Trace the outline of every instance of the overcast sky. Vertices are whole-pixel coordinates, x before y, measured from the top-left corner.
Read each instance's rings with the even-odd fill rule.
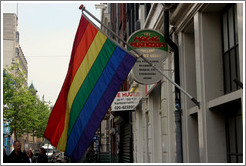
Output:
[[[28,86],[32,81],[38,93],[41,99],[44,94],[45,101],[49,101],[54,105],[58,96],[66,76],[67,71],[74,39],[81,15],[81,10],[78,9],[81,4],[81,1],[68,2],[60,1],[62,2],[55,1],[51,3],[43,2],[28,1],[24,2],[18,1],[18,5],[14,2],[7,1],[5,2],[1,1],[1,12],[6,13],[18,13],[18,25],[17,30],[19,31],[20,37],[19,43],[26,58],[28,63]],[[100,10],[95,8],[95,4],[99,4],[99,2],[87,2],[83,5],[100,20]]]

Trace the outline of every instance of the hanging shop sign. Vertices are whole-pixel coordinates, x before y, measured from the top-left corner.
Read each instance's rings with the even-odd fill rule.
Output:
[[[112,103],[111,107],[111,111],[125,111],[134,110],[138,103],[139,103],[140,97],[140,92],[134,92],[124,91],[120,91],[122,92],[118,92],[113,102]]]
[[[162,64],[163,62],[166,58],[168,54],[168,46],[166,43],[162,34],[154,30],[146,29],[142,30],[137,31],[130,36],[128,40],[128,44],[130,44],[133,48],[138,50],[142,52],[143,56],[148,59],[151,63],[160,69],[162,69]],[[142,84],[153,84],[161,80],[162,79],[162,75],[158,72],[146,62],[143,59],[139,58],[135,64],[132,70],[132,74],[135,81]],[[133,53],[134,55],[134,53],[130,47],[126,48]]]

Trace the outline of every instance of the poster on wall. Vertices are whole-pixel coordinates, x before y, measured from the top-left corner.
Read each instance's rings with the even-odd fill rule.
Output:
[[[147,29],[143,29],[135,32],[129,37],[128,42],[133,48],[138,50],[142,52],[143,56],[147,59],[153,64],[160,69],[163,69],[162,65],[168,54],[168,46],[164,39],[163,35],[160,33],[154,30]],[[132,74],[135,81],[141,84],[147,84],[145,85],[154,84],[162,79],[162,75],[158,72],[146,62],[143,59],[139,58],[135,64],[132,70]],[[133,53],[134,53],[130,47],[126,48]]]
[[[135,108],[138,104],[140,100],[140,92],[121,91],[119,92],[118,92],[113,102],[112,103],[111,107],[111,111],[127,111],[134,110]]]

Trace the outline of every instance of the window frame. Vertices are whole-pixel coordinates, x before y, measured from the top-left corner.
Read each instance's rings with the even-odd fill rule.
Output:
[[[222,19],[221,17],[222,25],[222,49],[223,65],[224,85],[224,93],[226,94],[230,93],[239,89],[239,85],[236,83],[235,79],[239,79],[240,74],[239,71],[239,53],[238,46],[239,48],[238,39],[237,21],[236,12],[236,4],[230,4],[222,13]],[[232,10],[232,14],[231,18],[234,20],[230,20],[230,10]],[[230,41],[231,37],[229,36],[233,36],[233,41]],[[232,35],[230,31],[232,27],[233,28],[232,33],[233,33]],[[234,23],[232,24],[234,25],[230,26],[230,22]],[[229,43],[231,42],[235,43],[233,44]],[[224,24],[225,25],[227,26],[225,28]],[[224,46],[227,45],[227,48]]]

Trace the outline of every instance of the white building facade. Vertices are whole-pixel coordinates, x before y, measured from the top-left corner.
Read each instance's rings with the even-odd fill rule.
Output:
[[[134,151],[134,162],[141,163],[171,163],[180,161],[180,153],[181,155],[181,161],[185,163],[243,163],[243,157],[243,92],[242,85],[244,81],[243,78],[244,73],[243,68],[243,38],[244,34],[243,30],[244,16],[243,14],[244,4],[240,3],[235,4],[215,3],[191,3],[189,4],[169,4],[170,8],[166,8],[164,4],[151,4],[151,8],[147,18],[144,18],[145,8],[140,5],[139,17],[141,24],[141,29],[146,28],[153,29],[163,33],[164,25],[164,9],[169,10],[170,27],[169,31],[171,39],[179,47],[179,71],[175,71],[173,50],[170,47],[168,57],[163,63],[164,73],[174,81],[174,72],[180,72],[180,86],[186,91],[200,102],[200,107],[194,104],[185,94],[181,92],[180,102],[181,110],[181,137],[182,139],[181,148],[177,148],[177,130],[177,123],[175,123],[175,90],[174,85],[164,78],[146,94],[146,85],[138,85],[144,95],[137,108],[132,114],[133,139]]]

